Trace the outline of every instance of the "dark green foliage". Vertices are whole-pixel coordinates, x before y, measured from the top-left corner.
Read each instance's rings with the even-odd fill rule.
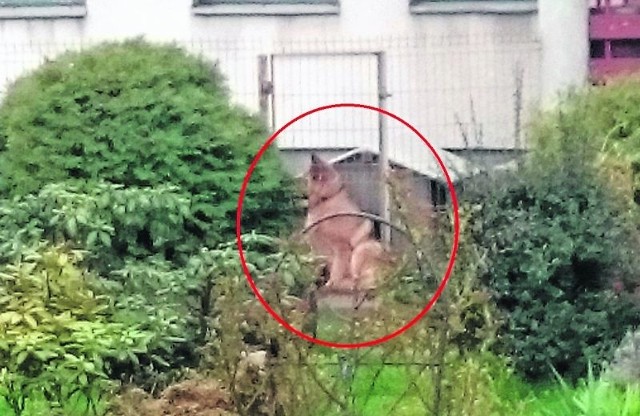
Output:
[[[613,280],[631,281],[636,274],[633,259],[633,245],[625,219],[602,182],[579,156],[579,146],[575,147],[573,160],[566,158],[562,164],[545,164],[544,170],[533,163],[516,174],[500,178],[477,194],[468,193],[467,198],[475,203],[473,230],[477,243],[488,249],[489,269],[483,279],[492,290],[498,306],[508,314],[503,336],[504,345],[512,356],[518,369],[529,377],[534,379],[552,376],[551,366],[570,378],[584,375],[588,359],[597,364],[607,359],[630,325],[637,323],[640,313],[625,294],[613,295]]]
[[[0,262],[17,261],[42,240],[61,242],[86,250],[84,263],[109,280],[100,280],[102,293],[110,296],[113,307],[111,320],[129,326],[138,327],[155,335],[149,346],[150,357],[143,359],[141,365],[131,366],[126,363],[118,369],[118,377],[130,377],[156,383],[157,371],[193,363],[198,311],[192,307],[199,301],[200,289],[197,276],[167,260],[186,256],[194,243],[189,244],[189,235],[180,226],[188,214],[189,200],[165,185],[154,189],[123,188],[115,185],[98,184],[88,193],[79,193],[73,186],[55,184],[46,186],[36,195],[28,195],[0,202]],[[140,243],[140,235],[145,235],[145,244]],[[151,367],[144,360],[155,360]]]
[[[183,226],[189,214],[190,199],[168,186],[144,189],[99,183],[84,192],[71,185],[58,184],[46,185],[39,193],[0,200],[0,261],[9,261],[20,256],[24,247],[30,247],[35,242],[42,240],[73,243],[77,248],[88,250],[87,261],[93,270],[105,275],[115,269],[122,267],[126,260],[157,256],[177,262],[193,251],[196,242]]]
[[[232,239],[238,191],[250,161],[268,135],[261,123],[242,109],[231,106],[219,72],[210,64],[187,55],[178,49],[136,41],[104,45],[80,54],[71,53],[49,63],[17,82],[0,109],[0,267],[5,268],[0,280],[0,396],[0,413],[20,415],[66,415],[104,414],[114,380],[134,383],[149,390],[159,389],[177,378],[185,367],[197,365],[198,344],[211,334],[211,323],[204,318],[213,301],[210,296],[213,275],[207,281],[192,267],[201,247]],[[243,227],[274,234],[293,217],[291,183],[281,169],[275,153],[267,152],[254,172],[245,202]],[[88,267],[93,273],[83,271],[77,258],[64,249],[48,249],[53,244],[83,250],[82,267]],[[50,283],[61,287],[60,292],[50,292]],[[42,256],[55,260],[43,263]]]
[[[0,201],[0,260],[7,261],[19,256],[23,249],[42,239],[54,242],[67,242],[89,251],[86,259],[93,270],[105,275],[122,266],[126,260],[144,258],[148,256],[159,256],[167,260],[178,262],[192,252],[197,245],[197,241],[183,226],[189,215],[189,199],[170,186],[159,186],[155,188],[124,188],[118,185],[98,183],[83,193],[74,186],[62,184],[46,185],[37,195],[30,194]]]
[[[112,300],[111,319],[128,327],[135,327],[154,335],[149,341],[147,353],[132,366],[127,363],[113,369],[112,375],[122,381],[131,382],[150,390],[163,387],[179,373],[182,367],[196,365],[197,356],[196,352],[198,331],[198,309],[201,292],[200,282],[196,276],[185,269],[172,267],[171,263],[158,259],[150,258],[143,261],[129,261],[122,269],[112,272],[109,280],[101,280],[101,291],[108,294]]]
[[[638,242],[630,202],[637,185],[632,168],[638,152],[633,148],[640,123],[640,84],[636,81],[626,81],[621,84],[569,94],[557,108],[538,116],[529,133],[534,147],[521,171],[483,180],[486,185],[466,194],[475,209],[474,233],[478,244],[489,249],[490,270],[484,277],[500,307],[507,312],[507,324],[504,329],[504,345],[515,360],[518,369],[531,378],[549,378],[552,365],[564,376],[571,378],[584,375],[588,361],[598,364],[610,359],[614,348],[630,327],[637,324],[640,313],[628,294],[638,285]],[[614,286],[623,292],[613,293]]]
[[[101,180],[130,187],[153,187],[164,184],[176,185],[191,197],[190,216],[181,227],[209,246],[233,235],[236,202],[240,185],[251,160],[268,135],[262,123],[242,109],[231,105],[222,76],[215,66],[171,46],[154,46],[142,41],[137,40],[102,45],[80,53],[67,53],[16,82],[7,95],[0,112],[0,190],[13,195],[22,195],[36,191],[48,183],[68,181],[83,185],[83,189],[91,189],[92,183]],[[290,219],[293,205],[290,195],[291,184],[281,169],[277,155],[271,151],[266,153],[254,172],[245,209],[245,227],[272,234]],[[170,227],[177,233],[180,227]],[[1,143],[7,141],[3,152]]]

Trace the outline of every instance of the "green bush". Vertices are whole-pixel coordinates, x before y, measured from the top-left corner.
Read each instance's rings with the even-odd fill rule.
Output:
[[[0,268],[0,362],[0,408],[8,408],[16,414],[55,414],[54,410],[66,415],[103,414],[112,386],[109,376],[115,364],[137,366],[141,356],[147,353],[155,334],[143,330],[137,325],[127,325],[109,320],[109,300],[104,296],[96,294],[92,288],[96,278],[76,266],[80,254],[60,248],[44,248],[36,252],[25,252],[23,260]],[[32,409],[43,407],[40,413]]]
[[[111,296],[110,321],[140,328],[155,335],[148,348],[155,363],[143,358],[140,366],[131,367],[127,364],[118,370],[124,376],[151,383],[161,384],[157,378],[171,375],[159,373],[193,363],[195,356],[193,349],[199,332],[206,331],[199,326],[199,299],[201,294],[198,276],[186,269],[177,268],[175,262],[168,262],[166,258],[185,257],[191,249],[184,232],[179,232],[189,205],[188,199],[166,186],[151,189],[123,188],[115,185],[99,184],[85,195],[70,185],[53,184],[45,186],[37,195],[27,195],[0,202],[0,264],[18,261],[42,240],[67,244],[85,250],[83,264],[107,279],[98,280],[100,293]],[[137,236],[146,230],[155,244],[148,247],[137,243]]]
[[[50,248],[45,244],[36,251],[24,250],[23,258],[0,269],[0,366],[5,370],[0,376],[0,409],[8,406],[17,414],[29,414],[27,406],[34,406],[43,399],[54,410],[77,405],[86,410],[76,413],[64,411],[63,415],[88,414],[87,405],[100,415],[115,381],[132,382],[149,389],[162,387],[173,379],[183,366],[195,365],[195,345],[198,327],[197,303],[200,293],[200,287],[194,276],[186,271],[173,269],[169,263],[152,259],[127,263],[123,269],[113,272],[110,280],[101,279],[80,268],[81,254],[61,247]]]
[[[489,269],[482,279],[492,290],[494,299],[507,316],[502,339],[517,368],[528,377],[535,379],[550,377],[552,365],[562,374],[573,379],[583,375],[589,359],[596,364],[607,360],[627,330],[640,316],[640,312],[625,293],[615,295],[612,290],[614,280],[633,282],[637,273],[637,263],[633,261],[634,246],[624,213],[596,173],[579,158],[579,149],[574,149],[573,160],[569,156],[559,165],[548,164],[538,167],[533,163],[516,174],[500,178],[477,193],[468,192],[467,197],[475,206],[474,232],[477,243],[488,249]]]
[[[129,261],[122,269],[112,272],[108,281],[102,280],[102,293],[108,293],[112,300],[111,321],[122,324],[128,328],[136,328],[154,335],[149,341],[145,355],[140,357],[134,367],[125,362],[112,371],[113,375],[124,381],[131,382],[150,390],[161,388],[174,379],[184,367],[191,367],[197,364],[198,355],[196,351],[197,344],[202,341],[202,335],[209,328],[200,325],[200,301],[202,293],[201,283],[197,276],[184,269],[173,268],[171,264],[161,260],[151,258],[144,261]]]
[[[54,243],[65,242],[88,251],[86,260],[92,270],[104,275],[124,266],[125,262],[155,256],[178,263],[194,250],[196,242],[183,226],[189,215],[189,199],[170,186],[159,186],[155,188],[127,188],[117,185],[98,183],[84,193],[76,187],[66,184],[53,184],[44,186],[38,193],[0,200],[0,261],[10,261],[20,257],[24,249],[41,240],[46,240]]]
[[[68,53],[42,66],[13,85],[0,108],[0,136],[6,145],[0,147],[0,189],[11,195],[22,195],[40,190],[47,183],[71,181],[90,190],[96,180],[100,180],[129,187],[153,187],[163,184],[174,184],[191,197],[190,216],[182,227],[209,246],[233,236],[236,202],[238,192],[249,163],[268,135],[259,119],[232,105],[221,74],[214,65],[171,46],[155,46],[139,40],[105,44],[84,51]],[[292,217],[291,180],[284,174],[274,151],[268,151],[255,170],[245,206],[244,227],[273,234]],[[145,241],[141,244],[153,245],[156,241]]]
[[[574,91],[566,95],[558,107],[540,114],[534,121],[530,134],[536,156],[543,167],[548,163],[561,164],[563,158],[571,157],[577,151],[586,162],[599,168],[604,168],[609,177],[608,187],[620,190],[637,203],[640,199],[640,77],[620,79],[605,86],[590,87],[580,91]]]
[[[490,269],[483,280],[491,287],[499,306],[508,313],[504,340],[519,369],[532,378],[549,377],[552,365],[563,375],[573,379],[584,374],[588,360],[598,364],[611,358],[613,350],[629,327],[637,322],[638,311],[627,295],[638,286],[638,248],[635,225],[638,211],[630,202],[638,202],[640,155],[638,148],[640,129],[640,79],[626,79],[610,85],[569,92],[557,107],[538,115],[528,131],[532,147],[523,169],[514,174],[505,174],[482,179],[484,185],[469,184],[467,198],[476,208],[475,234],[477,243],[489,249]],[[615,295],[610,290],[615,286],[623,292]]]

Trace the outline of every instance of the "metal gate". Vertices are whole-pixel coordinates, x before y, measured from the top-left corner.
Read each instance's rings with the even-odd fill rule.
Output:
[[[385,56],[383,52],[345,52],[341,53],[292,53],[265,55],[259,57],[260,91],[260,110],[274,131],[301,114],[318,107],[339,103],[357,103],[383,108],[388,95],[386,88]],[[280,150],[286,153],[289,162],[301,167],[306,165],[309,152],[314,151],[330,156],[337,156],[353,149],[368,149],[376,154],[377,175],[366,174],[364,169],[359,172],[358,187],[361,199],[374,197],[376,208],[372,210],[370,201],[361,204],[388,219],[388,198],[386,188],[381,180],[388,165],[388,153],[386,116],[372,110],[340,107],[312,114],[289,127],[279,136],[276,143]],[[385,239],[388,231],[382,230]]]

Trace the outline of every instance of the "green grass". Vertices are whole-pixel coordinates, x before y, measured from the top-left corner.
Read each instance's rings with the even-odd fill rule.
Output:
[[[395,366],[384,366],[380,368],[366,368],[359,370],[354,379],[352,390],[355,400],[355,409],[363,415],[390,414],[403,416],[424,415],[427,410],[420,393],[426,391],[426,376],[416,378],[408,368]],[[413,381],[423,385],[416,388],[411,385]]]
[[[460,361],[459,367],[451,366],[448,380],[443,391],[442,414],[453,415],[482,416],[640,416],[640,385],[618,385],[605,379],[595,377],[590,369],[588,377],[572,385],[558,376],[557,381],[546,385],[532,385],[508,371],[508,367],[500,368],[499,361],[477,357]],[[431,384],[431,374],[428,369],[418,376],[417,369],[409,366],[379,365],[361,366],[349,379],[345,378],[339,389],[348,404],[349,410],[319,408],[318,416],[323,415],[385,416],[390,415],[406,416],[429,415],[433,401],[433,390]],[[334,379],[341,376],[333,373]]]
[[[327,341],[343,343],[352,343],[368,341],[384,336],[398,329],[421,311],[413,306],[385,300],[383,311],[374,311],[367,309],[357,311],[326,307],[321,309],[318,314],[317,337]],[[349,305],[350,299],[342,299],[337,302],[342,305]],[[394,313],[394,319],[390,319],[389,313]],[[388,323],[395,322],[395,326]]]
[[[587,378],[580,381],[574,386],[570,385],[557,375],[558,381],[553,387],[540,390],[536,395],[536,399],[530,403],[527,413],[534,416],[640,416],[640,386],[632,384],[618,385],[610,381],[600,378],[596,380],[590,368]]]
[[[349,392],[347,399],[349,411],[340,410],[336,404],[332,409],[318,408],[316,416],[360,415],[376,415],[421,416],[427,414],[426,404],[428,401],[423,395],[426,390],[424,385],[414,389],[411,384],[414,380],[419,384],[424,384],[426,377],[415,377],[409,369],[403,366],[380,365],[382,366],[364,366],[358,369],[351,380],[345,382],[341,392]]]

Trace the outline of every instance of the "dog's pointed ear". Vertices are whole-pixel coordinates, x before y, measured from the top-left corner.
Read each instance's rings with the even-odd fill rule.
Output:
[[[329,163],[325,161],[316,154],[312,152],[311,157],[311,164],[309,170],[312,176],[315,175],[324,180],[327,180],[333,177],[336,173],[334,167]]]
[[[325,169],[330,169],[331,165],[331,164],[324,160],[314,152],[315,153],[311,153],[311,165],[314,166]]]

